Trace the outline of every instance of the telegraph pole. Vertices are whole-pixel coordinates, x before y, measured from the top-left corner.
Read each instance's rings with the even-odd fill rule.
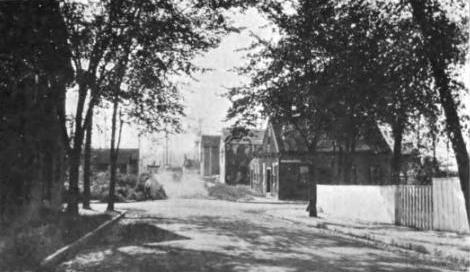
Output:
[[[168,155],[169,157],[168,148],[168,131],[165,131],[165,163],[168,167],[169,165],[169,159]]]

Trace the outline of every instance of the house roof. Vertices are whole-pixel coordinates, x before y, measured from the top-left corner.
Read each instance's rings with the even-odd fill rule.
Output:
[[[271,127],[275,137],[277,148],[280,153],[284,152],[307,153],[309,152],[308,146],[305,139],[297,129],[293,125],[287,124],[283,124],[270,120],[268,123],[268,130]],[[376,123],[371,124],[361,131],[358,142],[356,146],[356,151],[390,152],[392,150],[387,142],[387,141]],[[317,151],[322,152],[332,152],[338,148],[336,142],[325,134],[320,136],[320,138],[317,144]]]
[[[221,136],[215,135],[202,135],[201,138],[201,145],[204,146],[219,146],[220,144],[220,142]]]
[[[131,160],[136,161],[140,160],[139,159],[139,149],[119,149],[117,161],[118,164],[124,164],[130,162]],[[91,152],[91,161],[94,163],[105,164],[109,164],[110,162],[110,149],[92,149]]]
[[[263,130],[251,129],[247,131],[247,135],[243,135],[239,137],[234,136],[233,134],[233,130],[229,128],[224,128],[222,131],[222,138],[225,142],[236,143],[260,145],[264,144],[263,143],[263,141],[265,130]]]
[[[276,122],[273,121],[269,122],[270,126],[268,124],[268,129],[272,129],[273,134],[276,145],[278,149],[278,152],[293,152],[304,153],[309,151],[305,140],[298,130],[293,127],[293,125],[283,124]]]
[[[393,150],[394,144],[394,140],[391,126],[386,124],[382,124],[378,126],[378,128],[383,137],[383,138],[388,146],[389,146],[390,150]],[[414,146],[413,142],[414,138],[414,135],[408,135],[404,134],[403,136],[402,143],[402,155],[411,154],[416,153],[417,152],[415,147]]]

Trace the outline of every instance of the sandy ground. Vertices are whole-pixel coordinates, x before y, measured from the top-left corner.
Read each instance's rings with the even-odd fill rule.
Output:
[[[428,263],[421,260],[380,249],[352,240],[325,233],[303,224],[294,223],[267,215],[267,211],[290,209],[299,204],[284,204],[242,203],[192,198],[201,187],[192,188],[191,183],[200,181],[183,180],[181,183],[165,188],[170,196],[169,200],[122,204],[118,204],[116,208],[129,210],[127,216],[107,235],[98,240],[73,258],[61,264],[56,271],[124,271],[128,272],[147,271],[267,271],[272,272],[283,271],[287,272],[294,271],[463,271],[457,267],[444,266],[436,263]],[[94,205],[95,210],[105,209],[104,205]]]

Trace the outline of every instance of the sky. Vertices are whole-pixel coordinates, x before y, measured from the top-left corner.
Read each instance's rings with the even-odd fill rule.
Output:
[[[179,165],[184,154],[195,155],[195,142],[198,138],[196,133],[200,130],[204,134],[209,134],[213,135],[220,134],[222,128],[231,125],[224,120],[231,101],[222,96],[227,90],[226,88],[240,85],[248,80],[231,70],[247,61],[243,57],[245,53],[236,50],[249,46],[253,39],[250,35],[250,31],[261,37],[268,38],[274,37],[271,28],[266,27],[268,21],[252,8],[243,13],[233,11],[230,16],[236,26],[246,28],[239,33],[232,33],[223,38],[219,46],[200,56],[194,60],[195,64],[213,69],[211,71],[194,75],[195,80],[188,78],[180,78],[180,89],[184,101],[186,117],[183,118],[183,127],[186,132],[179,135],[172,135],[169,140],[169,149],[174,151],[170,156]],[[130,126],[124,126],[121,145],[122,148],[140,148],[142,154],[146,161],[160,163],[163,159],[164,135],[143,135],[139,137],[136,129]],[[94,134],[93,141],[93,146],[99,148],[108,148],[110,131],[110,117],[109,111],[101,110],[95,123],[98,128]],[[470,88],[470,63],[466,64],[462,78],[468,88]],[[468,105],[466,112],[470,116],[470,97],[467,93],[464,103]],[[68,103],[68,110],[74,110],[73,98],[69,98]]]

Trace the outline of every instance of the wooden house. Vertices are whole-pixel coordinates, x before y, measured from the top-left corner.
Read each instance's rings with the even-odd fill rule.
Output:
[[[279,199],[291,199],[304,200],[308,199],[308,192],[309,184],[314,177],[317,184],[388,184],[390,180],[390,170],[391,150],[377,126],[372,126],[362,132],[357,145],[356,151],[352,154],[352,164],[350,170],[350,178],[348,182],[344,182],[342,178],[345,172],[344,163],[345,155],[339,143],[325,136],[321,138],[317,146],[317,151],[314,155],[310,153],[304,138],[293,126],[269,121],[264,137],[261,152],[250,163],[250,186],[259,193]]]
[[[200,173],[202,177],[207,177],[217,175],[219,175],[219,157],[220,141],[221,137],[212,135],[202,135],[200,143]]]
[[[240,135],[234,135],[234,131],[230,129],[223,129],[220,147],[220,182],[231,185],[242,184],[249,184],[250,181],[249,176],[249,163],[260,150],[263,142],[264,130],[250,130]]]
[[[261,151],[250,163],[250,185],[252,189],[267,196],[282,199],[308,199],[308,183],[310,179],[312,163],[312,159],[304,140],[296,130],[287,128],[270,121],[267,126],[264,136]]]

